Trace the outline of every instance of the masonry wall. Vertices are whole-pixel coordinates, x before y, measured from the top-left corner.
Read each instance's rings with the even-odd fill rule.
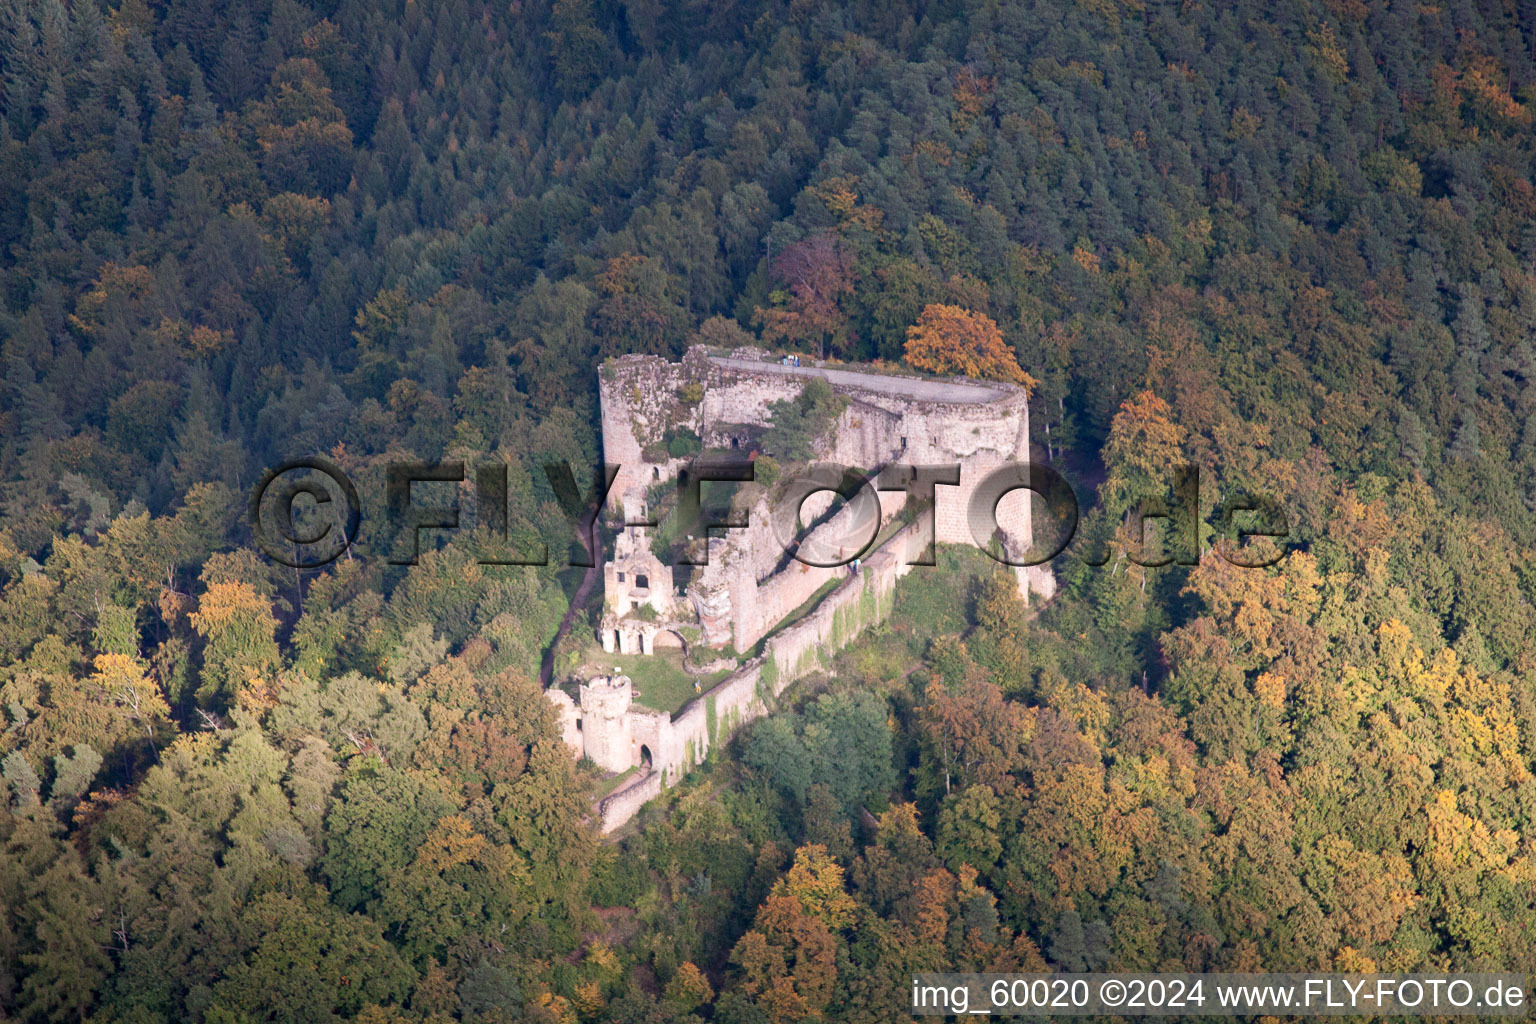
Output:
[[[727,587],[731,593],[730,638],[737,650],[747,650],[830,581],[848,577],[851,565],[817,566],[789,557],[784,542],[771,522],[773,511],[765,499],[752,508],[748,528],[722,549],[704,575],[716,585]],[[818,527],[812,536],[830,538],[829,545],[845,537],[847,548],[838,552],[850,557],[860,542],[870,541],[874,526],[855,523],[857,506],[845,506],[830,520]],[[882,525],[901,510],[906,499],[902,492],[879,492]],[[813,520],[832,500],[831,492],[818,493],[805,502],[803,519]]]
[[[671,717],[637,708],[626,717],[624,733],[638,765],[647,751],[654,769],[599,802],[604,830],[616,829],[666,786],[672,785],[745,722],[763,715],[792,682],[825,666],[836,651],[889,613],[896,582],[927,549],[928,527],[922,521],[899,530],[851,576],[847,567],[820,568],[793,561],[782,569],[784,553],[763,501],[752,511],[750,527],[710,541],[710,564],[696,572],[689,593],[709,645],[733,642],[739,651],[750,647],[831,579],[844,579],[809,615],[764,641],[764,652]],[[977,486],[998,466],[1028,461],[1029,448],[1027,398],[1021,389],[971,383],[957,385],[824,369],[833,390],[850,398],[823,459],[868,470],[893,462],[920,465],[960,463],[960,485],[936,488],[933,529],[937,543],[976,544],[968,509]],[[636,355],[609,362],[600,373],[605,460],[621,465],[612,493],[621,502],[661,480],[673,480],[685,459],[644,464],[642,450],[661,441],[668,428],[688,427],[703,437],[733,437],[767,422],[769,404],[798,396],[807,378],[773,371],[771,363],[743,364],[716,361],[696,347],[679,363]],[[998,506],[998,523],[1011,550],[1022,551],[1031,540],[1028,492],[1017,492]],[[1044,568],[1018,571],[1021,593],[1050,592],[1051,574]],[[896,493],[881,495],[883,513],[895,511],[904,498]],[[696,390],[701,400],[690,406],[682,396]],[[814,498],[805,508],[808,519],[816,515]]]
[[[638,777],[599,801],[598,808],[602,831],[606,833],[612,831],[632,818],[643,805],[660,794],[663,788],[662,779],[659,773],[652,772]]]
[[[754,600],[737,608],[737,647],[754,645],[772,628],[807,601],[823,586],[832,580],[849,576],[850,568],[845,566],[825,568],[808,565],[795,561],[784,570],[755,587]]]
[[[890,615],[896,581],[908,572],[925,547],[925,534],[914,523],[897,532],[851,576],[805,618],[767,640],[764,656],[752,660],[670,718],[640,711],[633,712],[628,731],[637,745],[643,741],[652,753],[653,770],[600,802],[599,810],[605,832],[625,823],[647,802],[703,761],[711,749],[727,742],[741,725],[762,716],[787,687],[804,676],[827,667],[833,654],[866,629]]]
[[[702,348],[693,348],[676,364],[655,356],[624,356],[604,364],[599,373],[605,460],[622,465],[612,493],[616,496],[651,485],[659,468],[661,480],[674,477],[683,460],[668,460],[655,466],[641,465],[641,449],[662,439],[667,427],[688,427],[704,437],[729,424],[766,425],[769,404],[797,397],[809,378],[776,374],[770,359],[754,370],[715,363]],[[965,385],[972,391],[998,396],[984,401],[929,400],[878,391],[883,380],[919,387],[930,385],[917,379],[826,368],[833,390],[851,399],[824,458],[850,466],[872,468],[900,454],[907,462],[946,462],[964,460],[988,450],[1003,459],[1025,459],[1028,453],[1027,400],[1022,390],[1002,385]],[[680,397],[688,385],[697,385],[703,397],[691,406]]]

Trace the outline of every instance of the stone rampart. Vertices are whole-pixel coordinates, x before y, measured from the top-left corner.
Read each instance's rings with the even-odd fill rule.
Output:
[[[766,640],[764,652],[671,716],[631,706],[622,730],[625,740],[634,746],[633,762],[647,771],[598,803],[604,830],[609,832],[631,818],[644,803],[678,781],[713,749],[727,742],[740,726],[765,714],[789,685],[808,674],[827,668],[834,654],[870,626],[890,615],[896,581],[908,572],[926,545],[923,531],[914,523],[897,532],[851,575],[825,597],[809,614]],[[589,734],[593,728],[608,729],[607,719],[594,719],[580,730],[567,730],[608,750],[607,741]],[[569,697],[563,702],[552,694],[552,699],[569,715]]]
[[[729,530],[709,541],[709,564],[695,572],[686,598],[672,605],[695,614],[704,644],[746,651],[761,643],[763,652],[671,716],[628,704],[618,694],[585,686],[580,705],[553,690],[566,742],[613,772],[639,766],[641,773],[598,803],[604,831],[615,829],[729,738],[741,725],[766,713],[791,683],[828,665],[833,655],[866,628],[889,615],[897,580],[925,555],[931,530],[938,543],[983,544],[992,538],[974,536],[968,512],[975,488],[996,468],[1029,461],[1028,398],[1021,387],[970,381],[944,381],[829,366],[792,366],[750,349],[723,356],[695,347],[677,364],[656,357],[628,356],[607,362],[600,372],[604,458],[620,467],[611,494],[619,512],[638,517],[648,488],[674,478],[687,462],[666,455],[665,441],[687,429],[715,447],[753,449],[770,420],[769,406],[796,397],[811,377],[820,377],[849,400],[818,459],[868,471],[891,464],[960,466],[959,485],[936,487],[932,513],[897,531],[858,567],[819,568],[788,559],[764,495],[751,510],[747,528]],[[1009,549],[1023,551],[1032,539],[1028,494],[1017,491],[997,506],[997,521]],[[614,598],[633,597],[639,556],[609,566],[606,591],[612,608],[629,607]],[[1053,589],[1048,568],[1018,572],[1021,594]],[[831,581],[840,581],[804,617],[773,633],[780,623]],[[882,521],[899,511],[905,498],[897,491],[881,494]],[[818,537],[845,527],[853,511],[847,508],[815,531]],[[829,498],[824,494],[805,503],[804,517],[812,521]],[[659,607],[670,597],[646,591],[647,600]],[[645,571],[646,583],[662,580],[662,572]]]

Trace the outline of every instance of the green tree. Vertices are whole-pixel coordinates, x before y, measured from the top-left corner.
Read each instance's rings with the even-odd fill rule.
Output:
[[[834,393],[825,380],[814,376],[795,398],[776,401],[769,404],[770,425],[764,435],[763,444],[766,450],[781,460],[803,462],[812,459],[829,431],[847,407],[847,399]]]

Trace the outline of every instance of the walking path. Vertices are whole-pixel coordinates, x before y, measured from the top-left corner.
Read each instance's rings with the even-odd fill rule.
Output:
[[[1010,392],[1004,387],[982,384],[927,380],[822,367],[785,365],[776,361],[743,359],[734,357],[710,356],[711,361],[721,366],[756,373],[775,373],[791,376],[821,377],[833,384],[922,401],[957,404],[983,404],[1001,400]]]
[[[587,569],[580,584],[571,599],[570,604],[557,629],[555,636],[545,651],[541,663],[539,680],[541,688],[548,689],[552,682],[555,654],[560,642],[569,631],[578,615],[583,611],[589,595],[594,586],[599,585],[602,579],[601,567],[594,566]]]

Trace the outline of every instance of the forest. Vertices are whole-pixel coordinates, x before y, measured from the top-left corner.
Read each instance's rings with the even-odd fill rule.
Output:
[[[917,971],[1536,971],[1536,26],[1526,5],[1485,0],[1037,0],[0,0],[0,1019],[25,1022],[727,1024],[902,1021]],[[1036,453],[1079,487],[1085,550],[1055,561],[1056,599],[1030,607],[985,553],[951,548],[900,584],[894,614],[613,838],[592,822],[601,774],[566,751],[538,672],[582,580],[579,546],[542,465],[598,460],[597,371],[627,352],[677,356],[696,343],[1026,381]],[[294,571],[259,551],[244,513],[249,491],[272,465],[310,455],[334,460],[377,506],[390,463],[468,458],[505,465],[518,541],[548,544],[550,567],[482,566],[472,532],[430,534],[416,565],[390,565],[380,517],[329,567]],[[1279,499],[1290,527],[1274,566],[1138,564],[1135,510],[1167,498],[1180,464],[1199,466],[1202,509],[1251,488]],[[576,634],[601,611],[578,604]]]

